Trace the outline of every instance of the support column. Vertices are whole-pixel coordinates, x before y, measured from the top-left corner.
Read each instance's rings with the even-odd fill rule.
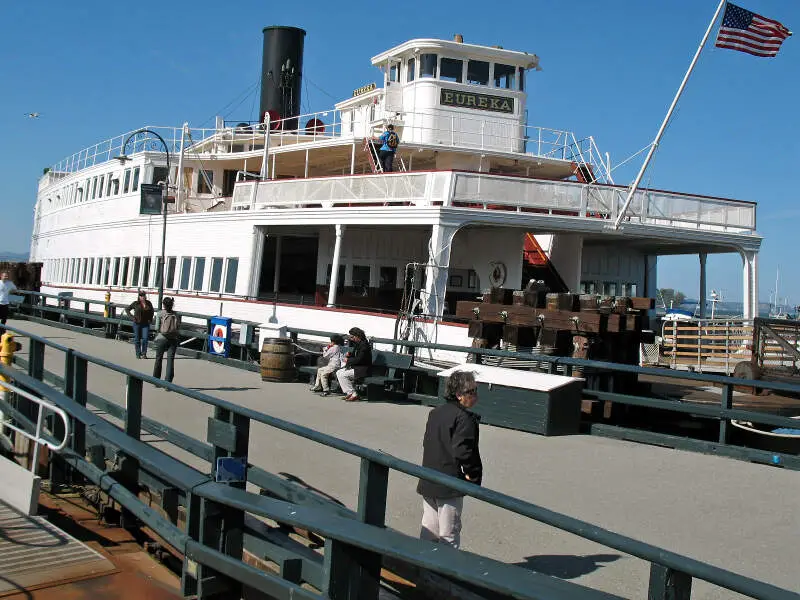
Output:
[[[273,288],[272,286],[273,293],[279,293],[280,271],[281,260],[282,244],[282,236],[278,235],[276,238],[275,255],[274,265]]]
[[[426,268],[425,295],[423,299],[426,307],[425,313],[438,318],[443,315],[446,289],[447,285],[452,241],[459,226],[438,224],[433,224],[429,247],[428,264]]]
[[[699,255],[700,268],[699,297],[699,314],[700,318],[705,318],[707,307],[706,301],[707,293],[707,275],[706,271],[707,261],[707,253],[700,252]]]
[[[343,233],[346,226],[339,224],[335,224],[335,239],[334,252],[332,260],[330,283],[328,295],[328,301],[327,306],[331,307],[335,306],[337,292],[339,268],[341,253],[341,248]]]
[[[554,236],[551,246],[550,256],[550,260],[553,266],[559,274],[571,292],[577,293],[580,288],[580,283],[582,271],[583,236],[578,234],[567,234],[561,233]]]
[[[743,318],[750,321],[758,315],[758,253],[753,251],[742,251],[741,254],[743,262]]]
[[[251,258],[250,275],[247,290],[247,295],[252,298],[257,298],[259,290],[261,269],[263,258],[263,252],[265,236],[264,230],[260,227],[254,225],[253,232],[253,241],[251,253]]]
[[[650,298],[657,298],[658,294],[657,269],[657,255],[644,255],[644,269],[643,288],[644,296]],[[656,314],[656,309],[651,309],[648,313],[648,317],[651,319],[655,318]]]

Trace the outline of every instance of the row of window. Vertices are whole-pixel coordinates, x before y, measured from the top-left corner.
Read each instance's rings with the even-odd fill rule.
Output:
[[[160,284],[159,257],[108,257],[51,259],[45,261],[44,267],[45,279],[54,283],[66,283],[88,285],[141,288],[157,288]],[[165,289],[235,294],[239,258],[234,257],[224,258],[220,257],[166,257],[166,268]]]
[[[488,86],[503,89],[524,91],[524,68],[516,66],[471,59],[465,60],[446,57],[441,57],[433,52],[419,55],[419,66],[416,58],[410,58],[401,64],[397,63],[390,66],[388,77],[390,82],[399,82],[401,78],[401,66],[405,73],[405,78],[408,83],[418,78],[430,78],[459,83]]]
[[[610,281],[603,282],[595,281],[582,281],[580,285],[580,294],[595,294],[605,296],[614,296],[637,297],[638,287],[636,283],[622,283]]]

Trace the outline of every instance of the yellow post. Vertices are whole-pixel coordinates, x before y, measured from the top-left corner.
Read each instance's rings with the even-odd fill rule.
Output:
[[[10,366],[12,365],[14,353],[21,348],[20,344],[14,341],[14,334],[7,332],[0,337],[0,362],[5,366]],[[6,382],[10,382],[10,378],[0,374],[0,381]],[[5,391],[4,387],[0,386],[0,391]]]
[[[105,298],[104,317],[107,318],[110,316],[110,307],[111,293],[109,289],[105,294]]]

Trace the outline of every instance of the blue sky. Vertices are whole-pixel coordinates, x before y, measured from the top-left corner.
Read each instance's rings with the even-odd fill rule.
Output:
[[[242,0],[225,5],[204,0],[159,2],[87,2],[3,2],[0,6],[0,73],[3,79],[0,112],[5,141],[0,147],[0,202],[4,236],[0,251],[27,251],[37,184],[43,168],[89,145],[144,125],[211,126],[215,114],[242,120],[257,118],[258,100],[254,93],[234,102],[259,80],[263,26],[292,25],[306,29],[303,110],[324,110],[379,75],[368,58],[408,38],[464,36],[465,41],[537,53],[544,71],[529,74],[529,124],[574,131],[579,137],[591,135],[616,164],[651,142],[718,2],[714,0],[606,0],[475,2],[368,2],[347,10],[344,5],[311,1],[279,3]],[[766,59],[714,48],[712,35],[643,183],[657,188],[758,201],[758,231],[765,237],[760,256],[760,298],[767,302],[780,267],[780,296],[800,305],[800,281],[797,254],[800,205],[793,176],[800,163],[800,118],[796,106],[800,88],[800,1],[740,0],[739,5],[795,28],[798,34],[786,41],[777,58]],[[741,259],[734,254],[709,257],[709,288],[722,289],[725,299],[741,300]],[[676,287],[691,296],[698,294],[698,257],[662,258],[659,273],[661,287]],[[616,182],[630,183],[641,163],[642,156],[615,172]],[[23,116],[34,111],[42,114],[37,120]]]

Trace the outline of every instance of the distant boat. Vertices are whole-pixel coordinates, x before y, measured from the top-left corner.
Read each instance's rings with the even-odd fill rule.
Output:
[[[800,415],[790,418],[798,420],[798,428],[777,428],[767,425],[756,424],[749,421],[732,420],[731,424],[739,430],[741,441],[744,445],[770,451],[800,454]]]

